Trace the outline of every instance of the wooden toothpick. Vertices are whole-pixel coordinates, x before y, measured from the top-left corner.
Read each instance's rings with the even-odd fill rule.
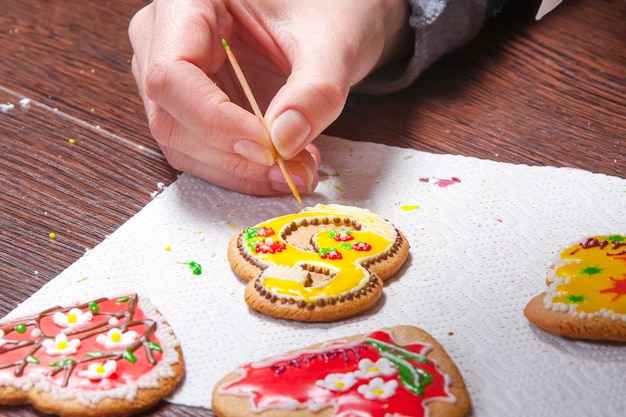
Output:
[[[226,40],[222,38],[222,43],[227,55],[227,56],[240,84],[255,114],[267,131],[267,126],[263,115],[256,101],[239,64]],[[280,169],[292,193],[300,205],[302,205],[302,200],[281,155],[273,147],[274,158]]]

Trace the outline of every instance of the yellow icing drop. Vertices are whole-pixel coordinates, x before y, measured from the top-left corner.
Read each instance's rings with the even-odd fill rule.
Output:
[[[63,350],[67,348],[67,342],[65,341],[59,341],[57,344],[57,350]]]
[[[119,343],[122,339],[121,334],[119,333],[113,333],[111,336],[111,340],[116,343]]]
[[[77,322],[77,318],[76,314],[72,313],[69,313],[67,316],[67,322],[70,323],[75,323]]]

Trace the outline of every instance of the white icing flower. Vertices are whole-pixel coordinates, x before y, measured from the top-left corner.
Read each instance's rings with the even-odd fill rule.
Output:
[[[356,382],[356,376],[352,373],[345,374],[330,374],[326,376],[324,380],[320,380],[316,381],[316,385],[329,390],[337,392],[345,391],[351,388]]]
[[[117,362],[114,360],[108,360],[103,363],[94,363],[90,364],[87,370],[82,370],[78,372],[78,376],[94,380],[98,380],[102,379],[107,378],[113,374],[116,370],[117,366]]]
[[[6,340],[4,338],[5,335],[3,330],[0,329],[0,347],[2,347],[6,342]]]
[[[62,327],[67,328],[71,328],[80,326],[87,322],[91,321],[94,315],[89,311],[84,312],[77,308],[73,308],[66,314],[60,312],[56,312],[53,316],[53,320],[56,325]]]
[[[394,375],[398,372],[396,368],[387,358],[382,358],[378,359],[375,363],[367,358],[363,358],[359,363],[359,370],[355,371],[355,375],[360,378],[371,378],[381,376],[389,376]]]
[[[108,331],[107,335],[101,334],[97,336],[96,341],[102,345],[107,349],[120,348],[127,347],[134,343],[138,335],[137,332],[131,330],[123,333],[119,328],[113,328]]]
[[[50,339],[46,339],[41,343],[46,350],[46,354],[51,355],[68,355],[75,354],[77,350],[81,343],[79,339],[68,340],[66,334],[61,333],[56,336],[54,340]]]
[[[398,384],[397,380],[393,379],[385,382],[382,378],[378,377],[370,380],[368,384],[360,385],[357,389],[360,394],[364,397],[369,400],[380,399],[386,399],[394,395],[395,395]]]

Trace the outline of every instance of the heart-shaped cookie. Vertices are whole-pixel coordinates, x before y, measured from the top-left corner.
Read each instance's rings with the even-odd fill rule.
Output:
[[[574,338],[603,340],[626,341],[626,236],[622,235],[589,236],[580,242],[563,249],[558,255],[548,274],[546,291],[532,299],[527,305],[524,312],[529,321],[543,330],[556,335]]]
[[[71,306],[51,308],[34,315],[0,323],[0,405],[13,405],[29,403],[43,412],[67,416],[122,416],[134,414],[150,407],[172,391],[183,377],[184,365],[181,348],[171,328],[157,310],[146,298],[132,294],[114,298],[102,298]]]
[[[241,366],[218,382],[213,392],[212,406],[218,417],[254,416],[263,417],[323,417],[346,416],[375,417],[398,416],[462,417],[467,413],[472,404],[463,379],[455,364],[439,343],[428,333],[414,326],[397,326],[364,334],[328,342]]]

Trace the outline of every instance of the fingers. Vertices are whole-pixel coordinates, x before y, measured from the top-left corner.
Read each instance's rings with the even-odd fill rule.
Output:
[[[181,153],[174,149],[162,147],[162,150],[168,161],[174,168],[191,174],[219,186],[247,194],[262,195],[291,194],[291,191],[277,164],[270,167],[256,164],[241,156],[220,151],[208,152],[192,156]],[[313,156],[308,151],[304,151],[285,163],[299,192],[303,194],[311,193],[315,188],[319,180],[318,173],[318,159]]]
[[[353,4],[329,1],[324,7],[334,9],[332,14],[315,15],[313,11],[306,9],[298,10],[299,15],[293,18],[291,24],[286,31],[291,33],[282,37],[281,42],[285,47],[284,52],[291,62],[291,72],[286,83],[278,92],[269,105],[266,116],[271,139],[276,149],[286,160],[299,152],[333,122],[340,114],[345,104],[350,88],[370,72],[380,57],[385,42],[381,19],[367,11],[367,7],[357,7]],[[308,5],[319,13],[323,10],[319,6]]]

